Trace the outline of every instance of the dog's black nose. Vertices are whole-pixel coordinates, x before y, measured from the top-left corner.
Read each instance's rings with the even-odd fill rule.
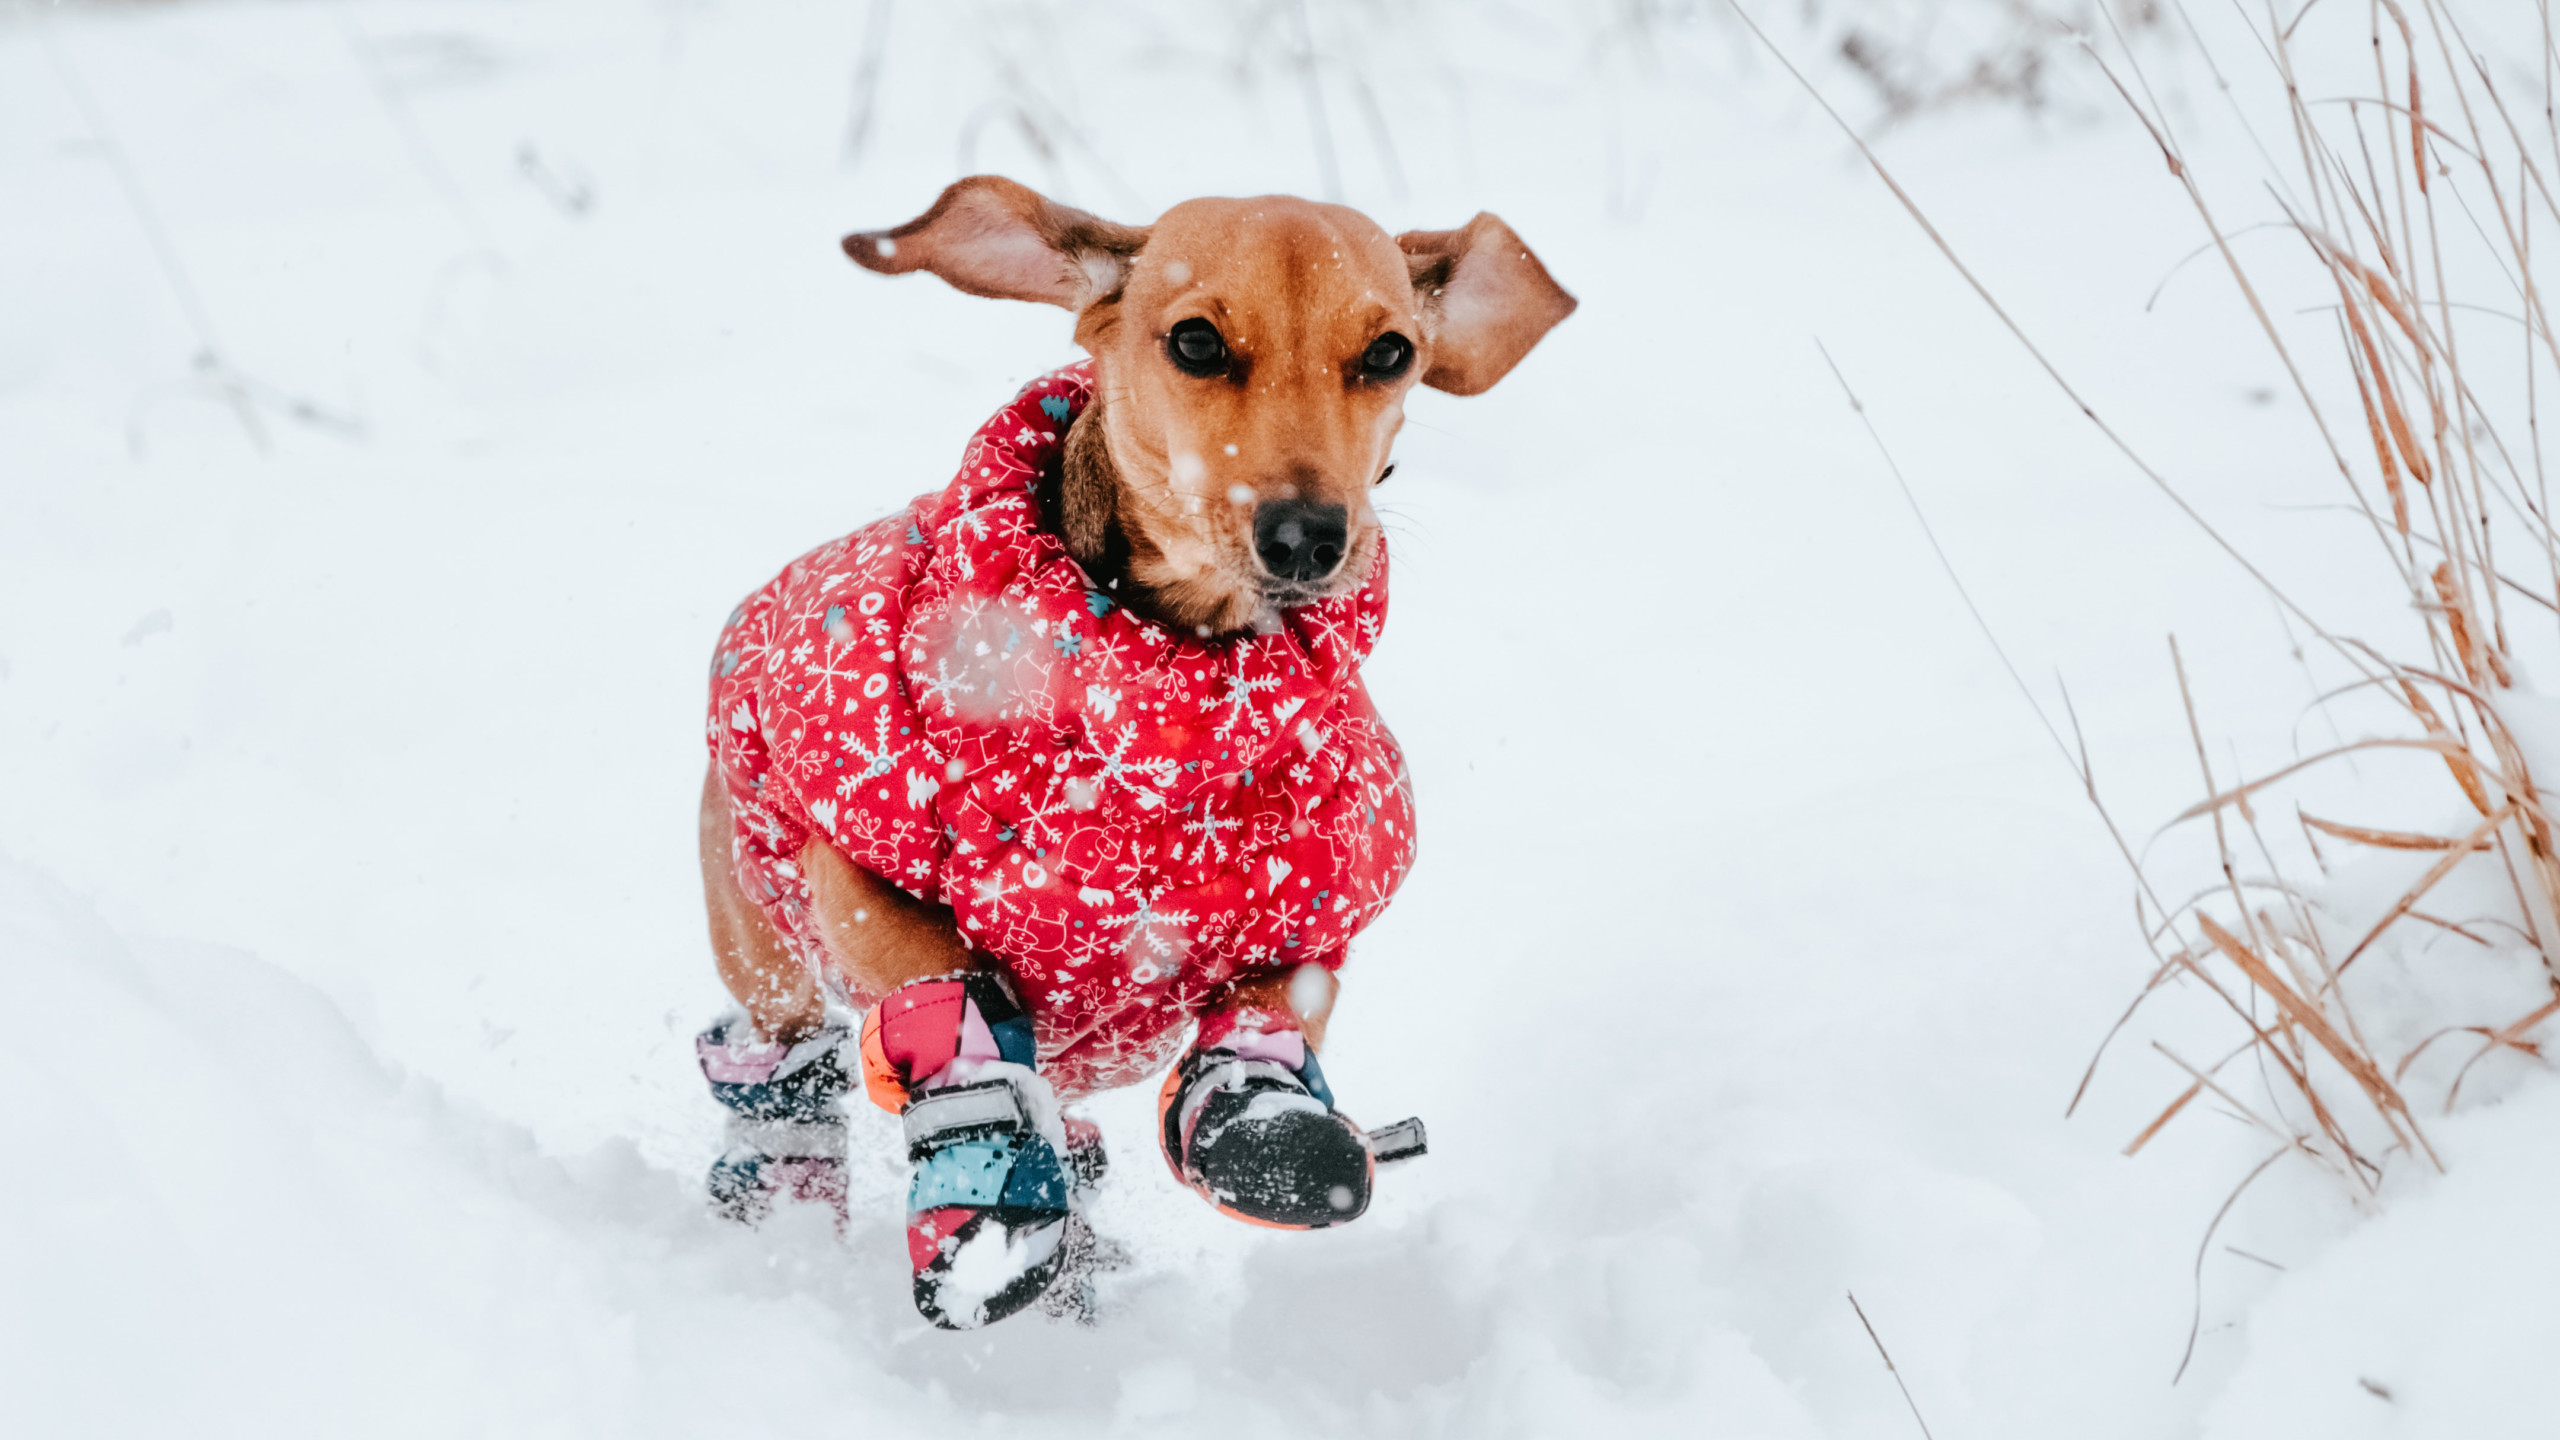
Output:
[[[1293,581],[1315,581],[1330,575],[1341,565],[1346,550],[1347,514],[1346,507],[1287,500],[1268,502],[1258,507],[1254,528],[1256,551],[1264,569],[1275,578]]]

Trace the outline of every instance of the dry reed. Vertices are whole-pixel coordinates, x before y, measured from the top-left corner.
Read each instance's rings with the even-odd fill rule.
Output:
[[[2158,964],[2089,1064],[2144,1007],[2172,989],[2206,997],[2229,1025],[2229,1041],[2200,1062],[2154,1042],[2186,1082],[2126,1146],[2136,1154],[2202,1097],[2265,1133],[2275,1149],[2249,1179],[2289,1154],[2320,1167],[2361,1200],[2375,1195],[2395,1157],[2441,1166],[2408,1088],[2414,1063],[2440,1041],[2462,1036],[2474,1047],[2441,1091],[2448,1110],[2474,1066],[2492,1053],[2542,1057],[2535,1031],[2560,1013],[2560,867],[2551,808],[2515,724],[2524,708],[2510,599],[2560,615],[2560,541],[2550,513],[2538,394],[2560,357],[2534,264],[2534,223],[2560,223],[2560,111],[2549,101],[2560,66],[2547,0],[2539,0],[2538,115],[2520,112],[2446,0],[2373,0],[2239,13],[2255,40],[2259,93],[2285,111],[2293,172],[2260,176],[2278,219],[2258,225],[2225,225],[2108,5],[2109,52],[2084,37],[2080,49],[2145,128],[2284,369],[2372,546],[2346,558],[2404,600],[2418,623],[2396,649],[2332,631],[2224,536],[2075,389],[1958,255],[1866,143],[1805,83],[1945,257],[2102,435],[2277,602],[2345,681],[2319,703],[2379,700],[2377,731],[2252,779],[2217,778],[2174,641],[2171,651],[2206,794],[2171,825],[2210,824],[2215,882],[2175,905],[2162,903],[2159,876],[2106,820],[2136,879],[2136,912]],[[2401,1049],[2365,1023],[2341,978],[2412,925],[2488,947],[2512,945],[2540,967],[2534,996],[2509,1017],[2439,1028]],[[2390,750],[2430,755],[2443,767],[2446,803],[2468,814],[2441,834],[2293,810],[2310,866],[2280,863],[2259,824],[2270,801],[2352,757]],[[2335,351],[2304,345],[2269,312],[2264,284],[2233,241],[2268,227],[2291,232],[2296,262],[2334,298]],[[2342,893],[2320,842],[2434,858],[2368,921],[2342,921],[2376,896]],[[2343,101],[2308,91],[2301,67],[2309,39],[2331,48],[2345,25],[2372,63]],[[2482,308],[2458,295],[2448,275],[2504,277],[2525,343],[2493,353],[2479,341]],[[2460,887],[2472,914],[2421,908],[2461,871],[2493,882]],[[2249,115],[2189,15],[2177,10],[2245,129]],[[2095,804],[2085,754],[2053,735]]]
[[[2087,52],[2146,127],[2287,369],[2356,508],[2377,540],[2389,578],[2419,620],[2416,642],[2402,655],[2313,627],[2358,690],[2387,699],[2401,731],[2340,745],[2255,779],[2221,787],[2206,764],[2206,796],[2176,821],[2210,820],[2224,881],[2218,894],[2144,916],[2168,971],[2192,978],[2225,1003],[2246,1039],[2212,1066],[2181,1065],[2191,1080],[2126,1148],[2136,1153],[2202,1093],[2211,1093],[2362,1195],[2373,1194],[2393,1154],[2439,1163],[2405,1087],[2413,1062],[2437,1040],[2461,1031],[2481,1042],[2443,1092],[2448,1110],[2473,1064],[2499,1049],[2540,1057],[2530,1032],[2560,1011],[2560,870],[2550,813],[2512,719],[2517,667],[2504,599],[2518,592],[2551,609],[2560,598],[2560,563],[2547,501],[2536,392],[2543,357],[2560,366],[2533,266],[2533,210],[2560,220],[2542,173],[2560,165],[2560,123],[2545,105],[2541,137],[2528,136],[2445,0],[2372,0],[2361,16],[2343,6],[2325,18],[2332,26],[2363,19],[2374,65],[2369,90],[2320,115],[2298,68],[2308,10],[2252,28],[2284,103],[2300,173],[2268,179],[2282,222],[2337,300],[2337,363],[2326,386],[2272,319],[2130,51],[2121,51],[2130,86],[2092,45]],[[2491,946],[2481,931],[2506,922],[2540,962],[2545,1002],[2501,1023],[2443,1027],[2394,1057],[2369,1036],[2340,977],[2407,924],[2427,925]],[[2443,835],[2294,813],[2319,874],[2286,874],[2256,834],[2258,807],[2283,786],[2348,756],[2388,748],[2434,753],[2470,821]],[[2447,275],[2487,256],[2514,286],[2527,342],[2512,394],[2498,392],[2468,356]],[[2373,850],[2434,853],[2435,859],[2360,929],[2341,931],[2318,835]],[[2458,870],[2492,864],[2506,891],[2494,914],[2449,919],[2418,908]],[[2273,1119],[2230,1098],[2217,1078],[2245,1059],[2258,1060]],[[2544,558],[2548,584],[2502,573],[2496,543],[2505,533]],[[2249,829],[2266,868],[2249,886],[2273,903],[2252,904],[2235,864],[2233,826]],[[2349,395],[2363,425],[2342,435],[2321,402]],[[2188,721],[2206,758],[2190,698]]]

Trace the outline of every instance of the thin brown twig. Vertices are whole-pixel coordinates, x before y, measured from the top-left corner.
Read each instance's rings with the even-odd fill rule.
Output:
[[[2074,387],[1967,265],[1861,136],[1761,28],[1737,0],[1727,0],[1733,12],[1859,152],[1931,242],[2037,364],[2102,436],[2229,558],[2317,636],[2337,647],[2337,639],[2202,515],[2185,496],[2131,446]],[[2253,290],[2249,302],[2265,316]],[[2310,395],[2306,384],[2301,387],[2308,404]]]
[[[1928,1427],[1889,1353],[1852,1291],[1846,1292],[1848,1299],[1902,1395],[1922,1433],[1925,1440],[1933,1440]]]
[[[2209,1224],[2201,1241],[2193,1270],[2193,1299],[2190,1328],[2182,1358],[2173,1377],[2173,1385],[2179,1382],[2192,1361],[2201,1326],[2201,1293],[2203,1265],[2214,1235],[2242,1194],[2279,1159],[2292,1152],[2288,1149],[2278,1149],[2263,1160],[2244,1177],[2225,1199]]]

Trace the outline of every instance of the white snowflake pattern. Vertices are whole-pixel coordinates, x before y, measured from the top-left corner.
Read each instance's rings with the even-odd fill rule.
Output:
[[[1212,732],[1218,739],[1226,739],[1234,734],[1239,725],[1249,722],[1256,733],[1266,733],[1268,727],[1264,719],[1252,709],[1253,697],[1263,692],[1276,689],[1283,683],[1283,677],[1276,673],[1250,678],[1243,674],[1240,663],[1237,672],[1227,677],[1228,689],[1218,702],[1225,706],[1224,716]]]
[[[814,659],[803,661],[802,672],[811,692],[822,704],[833,706],[838,699],[838,687],[843,686],[847,700],[863,678],[852,645],[829,641]]]
[[[1145,898],[1129,915],[1103,918],[1099,924],[1125,931],[1124,947],[1129,953],[1159,960],[1174,958],[1189,938],[1185,928],[1195,923],[1198,917],[1191,911],[1158,909],[1157,902],[1165,892],[1160,890]],[[1175,932],[1171,937],[1163,933],[1169,927]]]
[[[950,673],[948,657],[936,656],[935,673],[932,678],[918,678],[914,681],[918,702],[937,701],[946,716],[956,715],[959,708],[955,696],[973,694],[978,688],[961,676]]]
[[[1160,788],[1170,784],[1179,771],[1179,764],[1169,757],[1127,758],[1140,733],[1138,724],[1132,720],[1115,733],[1113,750],[1095,756],[1103,767],[1095,779],[1116,783],[1134,796],[1142,796],[1141,804],[1150,805],[1161,801]],[[1151,782],[1158,790],[1144,789],[1140,781]]]
[[[898,760],[911,746],[906,742],[892,742],[892,719],[886,706],[875,712],[875,741],[868,745],[850,726],[833,734],[840,747],[866,763],[860,773],[847,776],[839,793],[850,799],[850,787],[891,772]]]
[[[1327,647],[1335,651],[1337,659],[1346,658],[1344,652],[1353,651],[1355,643],[1351,632],[1346,627],[1346,617],[1335,613],[1334,607],[1327,605],[1305,607],[1300,613],[1308,626]]]
[[[1162,894],[1163,887],[1157,879],[1158,857],[1154,849],[1133,836],[1125,851],[1112,861],[1117,883],[1115,889],[1153,895]]]
[[[1114,636],[1108,628],[1097,626],[1094,634],[1085,641],[1083,653],[1096,668],[1095,673],[1110,673],[1124,667],[1125,642]]]
[[[1214,848],[1217,863],[1224,863],[1231,857],[1224,832],[1238,829],[1243,822],[1233,816],[1221,814],[1218,809],[1204,802],[1198,818],[1185,823],[1182,828],[1188,833],[1202,836],[1201,845],[1195,854]]]
[[[993,906],[999,913],[1009,913],[1013,907],[1005,903],[1005,897],[1018,892],[1021,887],[1007,885],[1002,870],[990,870],[987,874],[971,882],[975,899],[979,905]]]

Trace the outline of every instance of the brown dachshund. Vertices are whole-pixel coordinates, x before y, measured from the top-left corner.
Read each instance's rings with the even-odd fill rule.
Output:
[[[1076,315],[1075,340],[1094,357],[1099,397],[1072,427],[1054,525],[1098,586],[1114,581],[1132,609],[1176,628],[1211,635],[1247,628],[1259,614],[1359,585],[1380,533],[1369,492],[1385,475],[1413,384],[1468,396],[1491,388],[1576,306],[1511,229],[1490,213],[1451,231],[1388,233],[1357,210],[1287,197],[1192,199],[1146,227],[1113,224],[993,175],[954,183],[923,216],[888,231],[849,235],[843,248],[858,265],[888,275],[924,270],[973,295],[1056,304]],[[854,991],[883,995],[910,980],[969,968],[971,953],[945,910],[859,869],[820,838],[798,855],[819,924]],[[701,803],[701,852],[712,939],[722,979],[766,1037],[787,1041],[815,1032],[824,1015],[823,993],[732,876],[730,808],[714,776]],[[1336,988],[1268,976],[1243,982],[1261,1004],[1293,1004],[1317,1044]]]
[[[1404,763],[1357,677],[1384,614],[1387,580],[1371,488],[1385,477],[1413,384],[1471,395],[1499,381],[1575,303],[1499,219],[1393,237],[1356,211],[1287,198],[1191,200],[1144,228],[1111,224],[994,177],[956,183],[919,219],[843,242],[855,262],[886,274],[925,270],[972,294],[1061,305],[1093,360],[1038,380],[979,432],[950,488],[802,558],[732,615],[715,662],[700,846],[716,960],[746,1019],[722,1021],[697,1044],[707,1080],[732,1114],[732,1149],[712,1168],[715,1203],[746,1219],[781,1192],[842,1202],[847,1037],[828,1023],[829,998],[868,1007],[859,1049],[864,1088],[903,1119],[914,1170],[907,1229],[920,1313],[962,1329],[1050,1300],[1092,1247],[1073,1196],[1100,1164],[1098,1139],[1058,1102],[1161,1069],[1193,1020],[1200,1028],[1158,1098],[1164,1154],[1178,1179],[1231,1217],[1284,1228],[1324,1228],[1364,1212],[1377,1163],[1423,1150],[1418,1121],[1368,1132],[1337,1110],[1316,1058],[1348,940],[1384,907],[1411,860],[1412,820]]]

